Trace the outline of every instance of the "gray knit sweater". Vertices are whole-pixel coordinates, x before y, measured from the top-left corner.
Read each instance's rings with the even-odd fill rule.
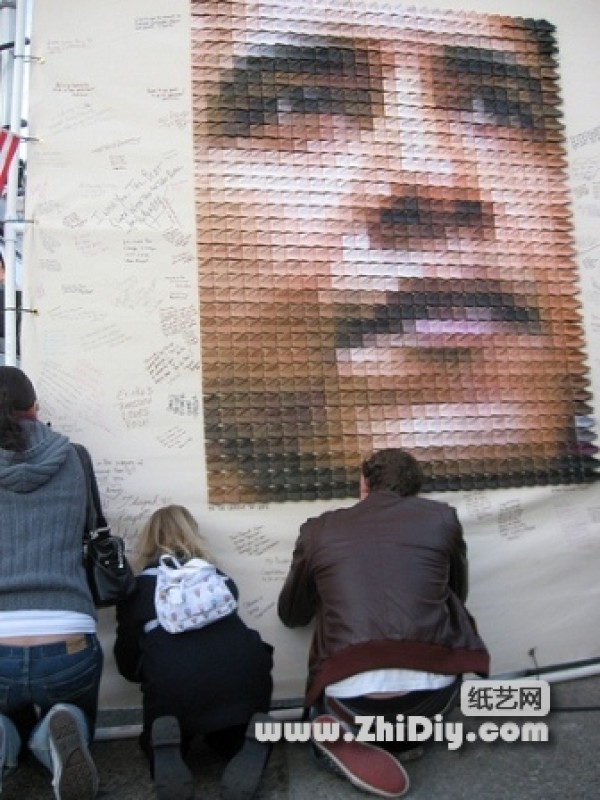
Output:
[[[87,494],[84,474],[77,454],[66,436],[53,431],[41,422],[22,421],[27,437],[27,448],[22,454],[0,448],[0,611],[26,609],[64,610],[86,613],[96,618],[96,612],[91,598],[82,564],[82,535],[85,523]]]

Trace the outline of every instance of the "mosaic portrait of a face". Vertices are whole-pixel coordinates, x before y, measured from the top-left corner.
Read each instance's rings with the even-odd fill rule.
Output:
[[[558,83],[558,52],[554,27],[547,21],[456,11],[423,11],[388,2],[335,0],[236,2],[192,2],[192,72],[204,416],[209,499],[214,504],[326,499],[357,496],[361,461],[380,448],[403,447],[424,465],[428,490],[440,491],[586,482],[594,478],[596,453],[566,173],[565,137]]]

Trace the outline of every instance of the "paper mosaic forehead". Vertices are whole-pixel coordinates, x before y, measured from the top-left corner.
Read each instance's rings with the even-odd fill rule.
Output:
[[[295,4],[194,3],[193,77],[205,434],[209,498],[214,505],[356,497],[361,460],[382,447],[406,447],[423,463],[428,491],[589,482],[595,477],[595,447],[568,192],[555,30],[548,21],[465,13],[418,11],[394,5],[351,4],[352,13],[321,3],[317,21],[302,18]],[[257,9],[272,10],[271,17],[252,17]]]

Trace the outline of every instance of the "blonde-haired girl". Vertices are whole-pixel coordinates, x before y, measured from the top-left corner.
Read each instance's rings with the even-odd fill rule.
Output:
[[[162,555],[175,556],[181,563],[195,557],[210,561],[196,520],[185,506],[173,504],[158,508],[144,525],[138,544],[140,573],[136,577],[136,592],[117,607],[117,633],[114,650],[117,667],[125,679],[142,683],[143,707],[143,730],[139,743],[149,757],[159,800],[191,800],[194,796],[192,775],[184,760],[192,740],[202,735],[210,746],[231,759],[221,780],[225,798],[250,798],[257,787],[268,757],[268,747],[253,739],[252,717],[268,712],[272,690],[272,648],[234,612],[202,628],[171,634],[157,624],[154,600],[157,566]],[[237,599],[239,591],[232,579],[226,575],[228,587]]]
[[[180,505],[172,504],[158,509],[151,516],[143,528],[138,544],[139,559],[142,567],[158,560],[162,554],[175,555],[186,560],[193,557],[198,557],[210,560],[200,533],[198,523],[186,507]]]

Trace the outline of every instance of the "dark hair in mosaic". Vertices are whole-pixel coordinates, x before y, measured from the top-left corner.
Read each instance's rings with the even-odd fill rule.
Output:
[[[0,370],[0,448],[22,453],[26,446],[26,441],[23,429],[19,421],[19,412],[25,412],[36,402],[36,395],[32,384],[28,377],[19,369],[15,367],[3,366]]]
[[[420,466],[416,459],[407,451],[397,448],[390,448],[379,451],[363,462],[362,467],[362,473],[366,480],[369,491],[388,490],[396,492],[402,496],[412,496],[418,494],[423,482],[423,474]]]

